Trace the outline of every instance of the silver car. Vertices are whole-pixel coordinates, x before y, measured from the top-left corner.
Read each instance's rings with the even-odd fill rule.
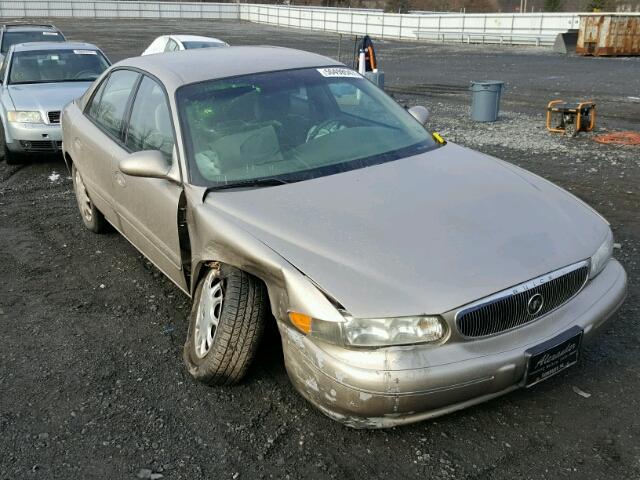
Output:
[[[20,23],[10,23],[0,26],[0,65],[11,47],[16,44],[32,42],[64,42],[65,38],[61,31],[52,25],[44,24]]]
[[[63,107],[72,100],[81,96],[95,79],[99,77],[110,64],[104,54],[95,46],[87,43],[73,42],[34,42],[14,45],[10,48],[0,73],[2,84],[0,88],[0,116],[2,123],[2,129],[5,161],[10,164],[20,163],[23,153],[57,153],[61,147],[60,113]]]
[[[280,331],[286,367],[295,388],[324,414],[354,427],[387,427],[442,415],[539,382],[578,362],[582,346],[619,308],[626,294],[626,272],[612,256],[613,237],[608,223],[586,204],[548,181],[508,163],[445,141],[425,130],[426,108],[406,110],[361,75],[329,58],[296,50],[254,46],[192,51],[127,59],[113,66],[83,97],[64,108],[62,149],[72,175],[82,221],[91,231],[102,232],[110,223],[193,300],[183,358],[192,376],[215,386],[240,381],[249,366],[266,323],[275,320]]]

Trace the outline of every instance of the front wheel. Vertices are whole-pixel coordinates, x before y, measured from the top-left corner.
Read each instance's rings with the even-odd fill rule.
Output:
[[[8,147],[6,143],[6,137],[3,126],[0,126],[2,146],[2,150],[5,161],[8,165],[16,165],[21,163],[21,158],[18,153],[11,151]]]
[[[261,281],[245,272],[229,266],[223,266],[209,270],[197,287],[189,320],[189,329],[183,353],[185,363],[191,375],[197,380],[210,385],[228,385],[238,383],[244,376],[255,354],[263,331],[267,309],[267,295],[265,286]]]
[[[22,163],[21,158],[19,154],[15,152],[13,152],[7,148],[6,143],[4,146],[4,154],[5,162],[9,165],[18,165]]]

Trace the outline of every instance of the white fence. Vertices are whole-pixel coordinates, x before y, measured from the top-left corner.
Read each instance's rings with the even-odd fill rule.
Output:
[[[358,35],[367,34],[381,38],[388,38],[422,40],[446,40],[471,42],[480,41],[488,43],[552,44],[557,34],[579,26],[579,15],[574,13],[476,14],[393,14],[376,11],[370,12],[315,8],[300,8],[270,5],[240,4],[241,19],[253,22],[305,29]]]
[[[0,4],[0,17],[45,17],[104,18],[149,18],[236,19],[240,19],[239,4],[231,3],[197,3],[137,1],[92,1],[70,0],[66,1],[46,0],[25,0],[21,1],[3,0]]]
[[[575,13],[472,14],[390,14],[376,10],[225,3],[188,3],[143,1],[21,0],[0,0],[0,17],[157,18],[214,19],[233,19],[294,28],[357,35],[368,34],[374,37],[414,40],[428,40],[549,45],[557,34],[579,26],[579,15]]]

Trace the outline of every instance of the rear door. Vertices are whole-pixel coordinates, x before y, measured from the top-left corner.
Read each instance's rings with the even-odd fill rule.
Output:
[[[134,177],[126,175],[116,170],[114,178],[114,194],[117,200],[117,211],[123,234],[175,283],[186,291],[187,287],[182,270],[181,254],[178,233],[178,207],[183,185],[164,179]],[[167,95],[160,83],[148,76],[143,76],[130,109],[129,118],[125,134],[124,149],[116,158],[118,162],[134,151],[159,150],[169,162],[177,162],[177,158],[174,154],[175,135]]]
[[[113,71],[100,85],[86,106],[83,122],[78,124],[74,132],[73,147],[77,157],[76,163],[84,182],[88,189],[93,201],[100,211],[118,228],[114,205],[113,185],[114,159],[114,155],[123,150],[121,145],[124,133],[124,118],[135,87],[140,77],[139,72],[122,69]]]

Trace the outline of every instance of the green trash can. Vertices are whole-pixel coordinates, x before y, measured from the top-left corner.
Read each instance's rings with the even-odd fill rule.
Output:
[[[471,119],[475,121],[486,122],[492,122],[498,119],[501,95],[504,88],[504,82],[500,81],[472,81],[470,89],[472,93],[472,100]]]

